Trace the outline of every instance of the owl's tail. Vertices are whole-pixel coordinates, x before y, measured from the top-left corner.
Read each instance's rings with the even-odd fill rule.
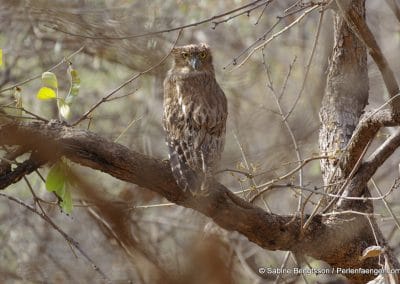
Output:
[[[189,190],[194,195],[205,192],[208,187],[208,179],[203,172],[197,172],[190,168],[188,161],[186,160],[186,156],[188,155],[179,143],[175,141],[166,141],[169,149],[169,156],[172,173],[176,182],[181,189],[185,190]]]

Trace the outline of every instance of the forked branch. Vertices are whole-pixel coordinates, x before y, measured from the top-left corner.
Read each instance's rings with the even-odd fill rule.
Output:
[[[279,215],[269,213],[238,197],[220,183],[215,182],[207,195],[201,195],[193,197],[190,193],[182,191],[176,184],[172,176],[168,161],[161,161],[130,150],[124,146],[107,140],[96,134],[88,131],[79,130],[56,123],[32,122],[16,122],[0,126],[0,145],[21,145],[26,149],[35,150],[36,155],[41,159],[54,159],[60,156],[64,156],[75,162],[93,169],[105,172],[121,180],[133,183],[156,192],[172,202],[198,211],[211,218],[224,229],[237,231],[245,236],[251,241],[266,249],[273,250],[289,250],[297,253],[306,254],[325,261],[335,266],[344,267],[354,267],[377,268],[377,262],[373,259],[361,261],[358,256],[366,242],[373,244],[374,240],[363,239],[363,243],[357,242],[359,234],[366,230],[358,218],[366,218],[361,215],[350,220],[344,226],[341,221],[337,226],[333,223],[327,225],[322,222],[322,217],[318,215],[314,217],[311,223],[306,230],[301,231],[301,216]],[[3,182],[2,189],[15,181],[8,180],[8,184]],[[341,250],[351,253],[341,254]]]

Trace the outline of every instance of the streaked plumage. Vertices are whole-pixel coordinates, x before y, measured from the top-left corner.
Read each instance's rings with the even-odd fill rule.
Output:
[[[164,82],[164,102],[163,125],[166,132],[166,140],[169,150],[170,161],[172,172],[177,183],[184,190],[188,189],[193,193],[206,189],[213,176],[214,171],[219,161],[224,147],[227,112],[227,104],[226,97],[216,81],[212,61],[212,57],[209,47],[205,44],[189,45],[174,48],[172,52],[174,63]]]

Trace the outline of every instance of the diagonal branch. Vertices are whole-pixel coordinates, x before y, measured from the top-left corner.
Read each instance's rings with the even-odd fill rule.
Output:
[[[378,148],[376,149],[374,153],[372,153],[366,162],[366,163],[376,171],[390,156],[395,151],[400,147],[400,128],[399,128]]]
[[[397,0],[385,0],[387,4],[394,14],[399,22],[400,22],[400,8],[396,1]]]
[[[274,250],[278,249],[295,250],[300,247],[298,243],[300,236],[300,224],[297,219],[288,225],[294,216],[280,216],[273,214],[268,214],[263,210],[238,197],[221,184],[214,183],[213,188],[208,195],[194,197],[178,188],[172,176],[168,161],[162,161],[130,150],[124,146],[105,139],[94,133],[82,130],[78,130],[56,123],[28,122],[30,123],[11,123],[0,127],[0,145],[22,145],[27,148],[36,149],[41,148],[42,156],[47,157],[53,155],[52,159],[61,156],[65,156],[75,162],[88,167],[105,172],[121,180],[133,183],[157,192],[169,200],[180,205],[194,209],[214,219],[216,223],[229,230],[235,230],[247,235],[249,239],[266,248]],[[44,152],[49,148],[51,152]],[[8,185],[3,183],[2,188]],[[14,183],[10,179],[9,184]],[[314,225],[318,225],[318,220]]]
[[[394,73],[390,67],[388,62],[378,44],[373,34],[366,23],[364,19],[352,9],[350,7],[345,0],[336,0],[336,3],[343,17],[347,23],[354,33],[367,48],[369,53],[378,67],[380,71],[390,98],[392,98],[399,93],[399,86],[396,79]],[[400,114],[400,98],[395,98],[391,103],[391,107],[392,111],[397,119]]]
[[[381,127],[397,126],[398,124],[393,118],[392,113],[388,110],[382,110],[374,114],[366,113],[360,120],[349,142],[340,159],[339,164],[345,175],[347,177],[356,164],[366,146],[375,136]]]
[[[370,156],[367,161],[362,164],[354,177],[349,184],[342,197],[357,196],[361,196],[366,186],[368,181],[372,178],[376,171],[390,156],[394,151],[400,147],[400,129],[396,129],[398,130],[390,137],[377,149]],[[346,199],[341,199],[341,202],[339,206],[341,210],[346,210],[352,208],[354,203],[353,201]]]
[[[172,176],[168,161],[163,161],[132,151],[124,146],[105,139],[94,133],[65,126],[58,123],[30,122],[15,122],[0,126],[0,145],[20,145],[27,149],[36,149],[35,153],[42,159],[52,160],[64,156],[75,162],[88,167],[105,172],[121,180],[133,183],[156,192],[163,196],[170,201],[182,206],[196,210],[211,218],[219,225],[228,230],[237,231],[253,242],[264,248],[271,250],[289,250],[295,253],[309,255],[315,258],[323,260],[336,267],[352,267],[377,268],[377,263],[375,259],[359,260],[359,255],[366,243],[374,243],[373,238],[366,237],[365,230],[369,230],[365,221],[359,220],[365,216],[356,216],[345,222],[324,224],[320,215],[315,216],[306,230],[301,231],[301,216],[280,215],[269,213],[237,196],[221,184],[214,182],[208,194],[194,197],[189,192],[183,192],[176,184]],[[8,185],[4,183],[2,188]]]

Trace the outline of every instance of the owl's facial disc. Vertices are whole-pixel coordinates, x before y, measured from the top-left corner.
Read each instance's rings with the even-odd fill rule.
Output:
[[[197,56],[193,56],[189,59],[189,63],[190,65],[193,69],[194,70],[199,70],[201,66],[201,61]]]

